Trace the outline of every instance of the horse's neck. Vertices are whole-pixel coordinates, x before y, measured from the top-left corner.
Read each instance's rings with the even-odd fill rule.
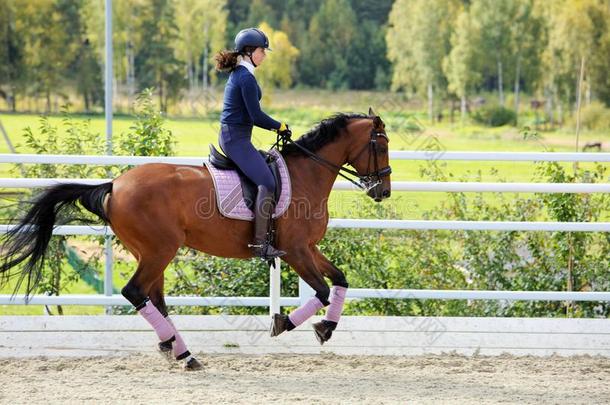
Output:
[[[311,158],[301,155],[288,157],[286,160],[290,172],[293,191],[293,195],[305,198],[312,205],[326,204],[330,193],[338,174],[336,169],[330,168],[325,165],[315,161]],[[345,151],[346,146],[339,142],[334,142],[321,148],[315,154],[339,167],[345,164],[345,160],[347,155]]]

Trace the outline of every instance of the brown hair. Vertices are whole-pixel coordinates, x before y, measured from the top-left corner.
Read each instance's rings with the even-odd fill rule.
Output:
[[[238,61],[238,57],[240,53],[236,51],[223,50],[219,52],[215,55],[216,65],[216,69],[220,71],[233,70],[236,66]]]
[[[256,47],[246,46],[244,48],[244,52],[225,50],[218,52],[215,56],[216,64],[215,68],[219,71],[223,71],[232,70],[237,66],[238,60],[238,55],[248,54],[255,51]]]

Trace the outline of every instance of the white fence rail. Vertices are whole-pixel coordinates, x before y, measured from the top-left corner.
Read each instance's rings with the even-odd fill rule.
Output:
[[[383,229],[420,230],[468,230],[491,231],[562,231],[585,232],[610,232],[610,222],[581,223],[577,222],[528,222],[506,221],[452,221],[430,220],[388,220],[366,219],[330,219],[328,227],[333,228]],[[110,227],[101,226],[64,225],[55,227],[54,235],[114,235]],[[14,225],[0,225],[0,233],[5,233],[14,228]]]
[[[390,160],[423,160],[432,161],[436,160],[451,161],[502,161],[525,162],[541,161],[552,162],[610,162],[610,153],[573,153],[551,152],[461,152],[439,151],[390,151]],[[208,159],[204,157],[152,157],[118,156],[80,155],[48,155],[26,154],[0,154],[0,163],[75,164],[102,165],[139,165],[149,163],[167,163],[193,165],[199,165]]]
[[[331,219],[328,227],[421,230],[475,230],[498,231],[555,231],[610,232],[610,222],[584,223],[560,222],[455,221],[336,219]],[[490,299],[495,300],[610,301],[610,292],[486,291],[452,290],[407,290],[349,289],[348,299],[375,298],[404,299]],[[610,193],[610,184],[566,183],[478,183],[456,182],[392,182],[392,191],[445,192],[515,192],[538,193]],[[562,162],[610,162],[610,153],[543,153],[521,152],[441,152],[419,151],[390,151],[390,160],[510,161],[521,162],[533,161]],[[208,159],[199,157],[149,157],[0,154],[0,163],[71,164],[104,165],[139,165],[147,163],[164,163],[200,165]],[[255,306],[270,306],[270,312],[278,312],[280,306],[297,305],[314,293],[303,282],[299,282],[299,297],[279,297],[280,281],[279,267],[270,269],[270,297],[166,297],[168,305]],[[5,295],[0,295],[0,304],[79,305],[129,305],[121,295],[111,295],[111,286],[105,285],[106,295],[32,296],[27,302],[24,297]],[[0,188],[32,188],[49,186],[60,182],[100,184],[110,179],[0,179]],[[114,235],[108,227],[74,226],[58,226],[53,233],[57,235]],[[334,190],[353,190],[351,184],[346,182],[336,182]],[[5,233],[11,229],[12,225],[0,225],[0,232]],[[106,285],[111,279],[108,264],[105,276]]]
[[[566,292],[532,291],[454,290],[381,289],[349,288],[347,295],[348,300],[369,298],[388,299],[430,299],[453,300],[497,300],[516,301],[520,300],[535,301],[610,301],[610,292]],[[76,305],[95,306],[122,305],[127,306],[132,305],[121,295],[84,295],[72,294],[59,296],[34,295],[28,298],[22,296],[0,295],[0,305],[16,304],[21,305]],[[165,297],[167,305],[186,306],[259,306],[266,307],[270,305],[270,297],[207,297],[182,296],[178,297]],[[279,297],[278,306],[298,306],[303,298],[297,297]]]
[[[545,193],[587,193],[610,192],[610,184],[572,183],[494,183],[472,182],[419,182],[393,181],[392,186],[392,191],[429,192],[502,192]],[[109,182],[113,179],[83,179],[61,178],[0,178],[0,188],[32,188],[47,187],[62,183],[75,183],[93,185]],[[334,183],[333,190],[357,190],[351,183],[344,181]]]

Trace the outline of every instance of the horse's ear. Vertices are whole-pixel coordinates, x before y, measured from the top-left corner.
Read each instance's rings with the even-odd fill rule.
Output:
[[[372,107],[369,107],[369,117],[373,118],[373,125],[375,129],[379,130],[383,130],[385,127],[382,120],[381,119],[373,109]]]
[[[375,115],[373,118],[373,125],[375,129],[381,130],[385,128],[385,126],[383,122],[379,116]]]

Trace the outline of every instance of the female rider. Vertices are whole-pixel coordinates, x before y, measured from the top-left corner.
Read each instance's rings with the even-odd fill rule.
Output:
[[[259,187],[255,203],[254,238],[251,247],[254,255],[266,259],[278,257],[286,253],[270,245],[268,231],[274,204],[275,180],[263,157],[256,150],[251,141],[253,125],[278,132],[282,135],[290,135],[290,130],[286,124],[277,121],[262,111],[260,104],[262,93],[254,75],[255,68],[261,65],[266,56],[266,50],[270,51],[268,38],[262,31],[255,28],[248,28],[239,32],[235,38],[235,51],[220,51],[216,56],[216,69],[223,71],[227,70],[231,72],[224,91],[224,99],[219,138],[219,144],[226,155],[235,162],[241,171]]]

